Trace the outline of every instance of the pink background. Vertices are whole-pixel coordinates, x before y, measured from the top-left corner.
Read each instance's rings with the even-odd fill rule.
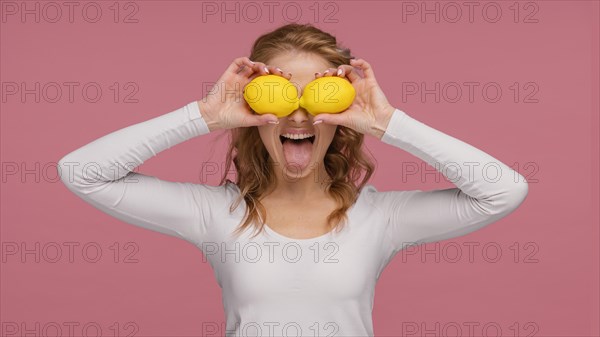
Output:
[[[465,242],[478,243],[471,262],[464,255],[456,264],[443,257],[397,255],[378,280],[373,317],[377,336],[408,334],[407,327],[416,325],[414,336],[456,334],[455,325],[468,337],[470,321],[476,335],[494,335],[498,326],[504,335],[567,336],[599,336],[598,249],[598,38],[599,6],[597,1],[538,1],[533,8],[520,1],[518,22],[514,22],[514,2],[493,2],[503,10],[498,23],[486,22],[495,15],[493,7],[484,18],[478,5],[470,24],[466,5],[457,1],[464,14],[457,23],[449,22],[455,11],[451,7],[437,24],[433,15],[402,18],[403,3],[390,1],[342,1],[318,4],[321,13],[315,17],[311,2],[295,2],[303,11],[298,22],[310,22],[337,36],[339,41],[372,64],[380,84],[391,103],[422,122],[480,148],[523,174],[530,181],[528,198],[513,214],[482,230],[465,237],[438,243],[438,249],[461,246],[463,255],[468,253]],[[255,23],[251,8],[237,23],[234,16],[208,15],[204,21],[202,1],[137,1],[136,23],[122,22],[133,9],[121,1],[118,22],[114,22],[113,2],[95,1],[103,12],[98,23],[86,23],[81,14],[81,1],[70,24],[67,9],[62,3],[63,18],[51,24],[56,9],[48,7],[37,24],[33,15],[10,14],[3,0],[0,50],[3,91],[1,115],[2,186],[0,231],[2,244],[0,319],[5,327],[35,329],[35,322],[51,331],[52,321],[68,332],[68,322],[76,322],[74,332],[80,336],[84,324],[98,323],[104,336],[135,331],[136,336],[189,336],[202,334],[202,323],[224,323],[221,294],[209,264],[202,261],[202,252],[184,241],[123,223],[91,207],[66,189],[56,176],[55,163],[65,154],[111,131],[164,114],[204,96],[203,84],[216,80],[235,57],[247,55],[256,37],[286,22],[278,6],[270,23],[265,3],[256,1],[264,15]],[[226,139],[213,134],[182,143],[143,164],[138,171],[170,180],[217,184],[219,174],[202,179],[202,162],[223,162]],[[401,162],[422,163],[418,158],[369,137],[366,143],[378,160],[378,169],[371,183],[381,190],[452,188],[448,181],[412,176],[404,180],[399,172]],[[424,101],[414,96],[402,99],[402,82],[434,84],[472,82],[497,82],[504,92],[497,103],[486,102],[479,89],[470,103],[463,85],[463,97],[456,104],[442,98],[438,104],[430,94]],[[34,86],[57,82],[64,96],[56,102],[8,94],[9,82]],[[80,89],[88,82],[98,83],[104,92],[98,103],[84,101]],[[87,262],[82,256],[82,246],[93,242],[103,250],[98,263]],[[502,257],[498,263],[487,262],[481,246],[492,243],[501,249]],[[137,84],[136,103],[124,103],[127,81]],[[528,81],[537,84],[536,103],[522,102],[534,90],[525,86]],[[78,82],[73,103],[68,100],[68,88],[63,82]],[[109,87],[117,81],[123,95],[115,102]],[[516,103],[509,86],[518,81],[521,95]],[[72,262],[68,261],[68,242],[76,243]],[[37,241],[40,260],[22,250],[34,251]],[[534,22],[522,22],[535,8]],[[53,263],[57,245],[63,256]],[[17,245],[19,251],[15,256],[6,250]],[[446,3],[426,1],[429,8]],[[324,21],[335,9],[334,22]],[[243,2],[227,2],[230,9]],[[219,6],[226,2],[205,2]]]

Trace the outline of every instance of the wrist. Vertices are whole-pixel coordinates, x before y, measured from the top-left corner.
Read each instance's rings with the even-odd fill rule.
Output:
[[[208,128],[210,132],[220,129],[216,120],[213,116],[214,116],[213,109],[207,103],[202,100],[198,100],[197,102],[199,109],[200,113]]]
[[[371,134],[378,139],[381,140],[386,131],[390,121],[396,108],[391,105],[384,109],[383,108],[382,118],[374,124],[371,128]]]

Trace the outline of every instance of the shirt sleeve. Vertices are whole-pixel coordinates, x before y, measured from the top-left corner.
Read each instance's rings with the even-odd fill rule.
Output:
[[[176,110],[134,125],[126,127],[99,138],[79,148],[63,157],[58,164],[61,180],[67,188],[86,202],[106,213],[128,223],[186,240],[196,245],[200,243],[207,230],[208,214],[205,210],[210,208],[211,200],[215,197],[216,187],[197,184],[167,181],[133,171],[136,167],[162,151],[194,137],[209,133],[209,130],[199,110],[198,102],[194,101]]]
[[[524,200],[528,192],[528,185],[524,177],[487,153],[416,120],[401,110],[396,109],[381,140],[385,143],[402,149],[425,161],[458,187],[454,188],[425,191],[420,190],[400,191],[385,191],[373,193],[374,203],[382,212],[387,221],[386,235],[392,255],[407,246],[443,240],[465,235],[503,218],[517,208]]]

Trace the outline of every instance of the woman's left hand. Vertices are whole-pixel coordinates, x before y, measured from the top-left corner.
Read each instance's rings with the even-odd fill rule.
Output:
[[[362,59],[350,59],[350,65],[341,65],[337,68],[330,68],[321,73],[316,73],[316,78],[327,76],[345,76],[349,79],[356,91],[356,95],[352,104],[345,111],[335,114],[322,113],[314,117],[313,122],[320,120],[327,124],[333,124],[345,126],[353,129],[358,132],[365,134],[370,134],[379,139],[381,139],[385,131],[395,109],[387,100],[384,94],[377,83],[373,70],[369,63]],[[354,70],[353,66],[362,69],[365,77],[360,77]],[[341,68],[341,74],[337,74]]]

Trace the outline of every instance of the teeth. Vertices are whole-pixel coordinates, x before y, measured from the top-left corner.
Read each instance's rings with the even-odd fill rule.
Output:
[[[314,136],[314,134],[282,134],[281,136],[285,138],[292,139],[303,139],[308,138]]]

